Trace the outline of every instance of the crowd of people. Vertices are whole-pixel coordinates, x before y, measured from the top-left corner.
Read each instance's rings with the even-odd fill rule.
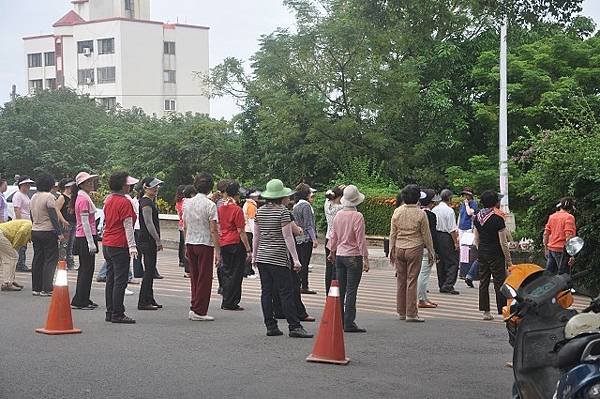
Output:
[[[261,306],[268,337],[282,335],[277,320],[286,319],[291,337],[304,338],[313,337],[301,324],[316,320],[307,313],[301,296],[317,294],[309,285],[309,271],[313,249],[319,246],[314,209],[314,189],[303,182],[292,190],[276,178],[268,182],[264,191],[244,191],[237,181],[225,180],[215,183],[209,173],[199,173],[190,185],[178,186],[176,194],[176,208],[179,218],[179,263],[190,282],[191,301],[188,319],[194,321],[213,321],[214,317],[208,314],[215,266],[224,311],[244,311],[241,305],[243,277],[256,278],[256,270],[261,281]],[[479,279],[479,307],[485,321],[494,319],[490,311],[489,284],[493,280],[498,314],[507,302],[500,290],[512,262],[509,247],[511,237],[499,206],[501,196],[492,190],[481,193],[479,202],[475,201],[473,190],[464,188],[457,218],[453,205],[453,193],[446,189],[438,193],[409,184],[398,195],[396,208],[390,222],[390,261],[396,271],[397,287],[396,305],[399,319],[420,324],[419,309],[438,307],[428,296],[428,284],[432,268],[436,266],[439,293],[459,296],[455,286],[461,270],[468,287]],[[2,291],[21,291],[24,287],[15,280],[15,270],[25,271],[26,244],[33,241],[32,292],[35,297],[52,295],[54,272],[60,256],[72,270],[78,261],[76,290],[71,302],[72,309],[91,310],[99,307],[90,296],[99,244],[96,207],[90,195],[99,185],[99,176],[82,171],[73,179],[56,180],[44,173],[34,181],[26,176],[19,177],[13,199],[15,220],[8,221],[7,204],[4,194],[8,182],[0,179],[0,260],[3,274]],[[139,180],[124,172],[115,172],[108,179],[109,194],[103,201],[104,221],[101,252],[105,261],[101,278],[105,281],[106,322],[132,324],[136,321],[125,314],[124,297],[134,276],[142,279],[137,310],[154,311],[162,308],[154,296],[153,280],[161,277],[157,269],[158,253],[163,250],[158,208],[156,201],[162,181],[152,176]],[[324,211],[327,223],[325,238],[325,288],[328,293],[333,280],[338,280],[344,332],[351,333],[367,332],[356,323],[356,305],[362,274],[370,270],[364,217],[357,209],[366,198],[355,185],[333,187],[325,193]],[[550,217],[544,233],[549,272],[566,273],[572,261],[565,253],[566,241],[575,235],[574,199],[564,198]],[[32,183],[37,191],[29,198]]]

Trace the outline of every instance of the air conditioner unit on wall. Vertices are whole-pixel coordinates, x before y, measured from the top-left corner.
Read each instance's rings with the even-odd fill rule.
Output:
[[[85,47],[84,49],[83,47],[83,52],[84,56],[89,56],[87,57],[91,56],[91,49],[87,47]]]

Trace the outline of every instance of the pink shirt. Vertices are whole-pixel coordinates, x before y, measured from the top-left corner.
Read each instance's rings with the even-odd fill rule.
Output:
[[[88,194],[84,190],[80,190],[77,195],[75,206],[76,226],[76,237],[85,237],[81,215],[83,213],[89,213],[88,217],[92,235],[97,235],[97,231],[95,219],[95,215],[96,209],[91,199]]]
[[[332,226],[331,237],[329,241],[329,249],[336,252],[336,256],[357,256],[368,257],[368,252],[365,231],[365,224],[363,214],[353,209],[344,208],[338,212],[334,218]]]

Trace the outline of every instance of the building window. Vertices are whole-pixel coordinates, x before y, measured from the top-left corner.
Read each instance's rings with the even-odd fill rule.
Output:
[[[83,54],[87,51],[92,52],[94,51],[94,47],[93,40],[89,40],[85,41],[81,41],[77,42],[78,54]],[[85,50],[86,48],[90,50]]]
[[[176,81],[176,71],[174,70],[164,70],[164,82],[167,83],[175,83]]]
[[[128,11],[133,11],[133,0],[125,0],[125,10]]]
[[[55,60],[55,52],[48,52],[44,53],[44,65],[47,66],[54,66],[56,65]]]
[[[43,90],[43,80],[41,79],[37,80],[30,80],[29,83],[29,90],[32,94],[40,91]]]
[[[34,54],[28,54],[28,67],[31,68],[42,67],[42,54],[40,53],[36,53]]]
[[[104,67],[102,68],[97,68],[97,70],[98,84],[107,83],[114,83],[115,81],[115,75],[116,75],[115,71],[116,67]]]
[[[165,41],[164,44],[164,54],[169,54],[174,55],[175,53],[175,42],[171,42]]]
[[[98,42],[98,54],[113,54],[114,52],[114,38],[110,38],[108,39],[99,39]]]
[[[106,108],[108,109],[112,109],[116,108],[116,97],[107,97],[103,98],[100,98],[101,105]]]
[[[46,79],[46,88],[50,90],[52,90],[56,89],[56,79],[54,78],[49,78],[51,79]]]
[[[175,111],[176,109],[176,101],[173,99],[166,99],[165,102],[164,107],[165,111]]]
[[[78,85],[89,85],[94,84],[94,69],[82,69],[78,70]]]

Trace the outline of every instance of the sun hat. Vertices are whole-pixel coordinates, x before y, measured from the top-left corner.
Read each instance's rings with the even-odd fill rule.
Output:
[[[78,186],[85,182],[85,181],[98,177],[98,175],[92,174],[90,174],[86,172],[81,172],[76,176],[75,181]]]
[[[151,176],[144,179],[143,178],[143,183],[144,187],[149,188],[154,188],[164,183],[163,181],[153,176]],[[136,178],[128,177],[137,181],[132,183],[130,184],[135,184],[138,182]]]
[[[468,187],[466,187],[462,189],[461,195],[467,195],[474,196],[472,188]]]
[[[365,198],[364,194],[360,193],[358,189],[355,185],[349,185],[343,190],[343,195],[341,200],[341,204],[346,207],[355,207],[362,203]]]
[[[294,194],[294,191],[289,188],[284,186],[282,181],[278,179],[273,179],[268,182],[266,186],[266,191],[262,192],[261,196],[266,199],[276,199],[288,197]]]
[[[19,180],[18,181],[18,186],[22,185],[23,184],[35,184],[35,182],[27,176],[20,176]]]
[[[126,181],[126,185],[130,186],[135,185],[140,182],[140,180],[134,177],[130,176],[128,176]]]

